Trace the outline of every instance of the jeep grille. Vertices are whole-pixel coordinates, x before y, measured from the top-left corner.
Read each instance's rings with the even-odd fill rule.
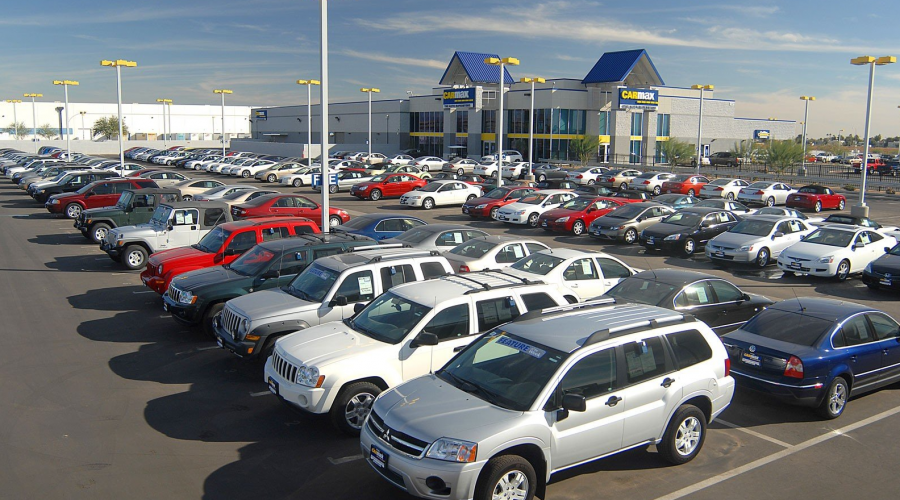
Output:
[[[295,383],[298,367],[292,363],[286,360],[276,352],[272,355],[272,365],[276,372],[283,378],[291,383]]]

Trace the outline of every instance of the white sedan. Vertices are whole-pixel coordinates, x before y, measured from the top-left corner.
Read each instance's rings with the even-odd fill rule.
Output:
[[[854,226],[828,225],[817,229],[801,241],[789,247],[782,252],[777,261],[778,267],[787,274],[799,273],[825,277],[833,277],[840,281],[845,280],[850,274],[862,272],[869,263],[880,257],[897,244],[896,238],[882,234],[870,228]]]
[[[427,172],[431,171],[432,169],[437,171],[441,169],[446,162],[446,161],[441,158],[433,156],[424,156],[416,159],[413,165],[418,167]]]
[[[697,197],[704,198],[725,198],[731,200],[736,199],[741,189],[749,186],[748,182],[742,179],[719,178],[712,181],[702,187]]]
[[[537,280],[550,284],[555,284],[570,302],[579,302],[592,299],[604,294],[622,280],[635,274],[640,270],[632,268],[620,260],[607,254],[593,251],[559,248],[540,251],[522,259],[507,268],[504,272],[532,280]]]
[[[763,204],[770,207],[776,205],[784,205],[789,195],[797,192],[797,190],[784,183],[771,181],[759,181],[739,190],[737,200],[747,204]]]
[[[504,178],[512,179],[516,179],[522,174],[523,170],[527,172],[529,163],[526,161],[522,161],[509,164],[504,164],[501,169],[501,173]]]
[[[731,263],[753,263],[760,268],[765,267],[780,256],[783,250],[797,243],[804,237],[814,231],[814,227],[797,218],[763,215],[745,219],[729,230],[716,236],[709,241],[705,249],[706,255],[712,262]]]
[[[605,175],[609,170],[608,168],[600,167],[583,167],[567,173],[567,180],[574,182],[577,184],[592,185],[596,184],[599,180],[601,176]]]
[[[412,164],[416,160],[411,156],[402,154],[398,154],[387,158],[386,163],[397,165],[405,165]]]
[[[475,272],[487,269],[502,269],[529,255],[550,248],[544,244],[532,239],[506,235],[493,235],[471,239],[443,253],[456,273]]]
[[[473,171],[474,175],[478,175],[485,178],[492,177],[497,177],[499,171],[500,165],[495,161],[493,162],[485,163],[481,163],[474,166]]]
[[[321,172],[321,167],[317,165],[314,165],[310,167],[305,167],[300,169],[294,173],[281,178],[280,184],[297,188],[304,186],[310,186],[312,183],[312,176]],[[342,170],[334,169],[330,169],[328,173],[340,173]]]
[[[569,191],[548,189],[536,191],[524,196],[517,201],[507,205],[498,210],[495,218],[499,221],[514,224],[527,224],[532,227],[537,227],[540,215],[576,197],[575,193]]]
[[[460,181],[452,180],[438,180],[429,183],[424,187],[403,194],[400,199],[400,204],[404,206],[420,207],[428,210],[441,205],[461,205],[480,196],[481,192],[480,188]]]

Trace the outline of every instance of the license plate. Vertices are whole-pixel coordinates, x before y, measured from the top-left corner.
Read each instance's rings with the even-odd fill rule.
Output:
[[[798,270],[801,266],[800,262],[792,262],[789,267],[794,268],[798,268]]]
[[[407,203],[406,200],[401,199],[400,202],[401,205],[405,205]]]
[[[508,220],[508,217],[501,215],[499,215],[498,218],[499,220],[504,221]]]
[[[723,251],[718,251],[714,252],[714,255],[718,257],[724,257],[724,255],[725,255]]]
[[[746,364],[759,367],[761,364],[759,356],[751,353],[745,352],[741,356],[741,361]]]
[[[547,227],[548,224],[546,220],[544,221],[542,221],[542,227]]]
[[[279,394],[278,389],[279,391],[278,383],[272,377],[268,377],[268,388],[273,394],[277,396]]]
[[[882,285],[889,286],[891,286],[892,282],[891,280],[883,279],[882,279],[878,282]]]
[[[593,233],[597,236],[601,236],[603,232],[601,231],[603,230],[598,230]]]
[[[372,445],[370,452],[370,459],[371,463],[380,469],[384,470],[387,469],[387,465],[389,456],[385,453],[376,447]]]
[[[655,241],[653,237],[648,237],[647,240],[647,244],[651,245],[655,244]]]

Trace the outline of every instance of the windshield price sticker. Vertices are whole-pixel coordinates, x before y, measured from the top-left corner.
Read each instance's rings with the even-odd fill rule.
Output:
[[[546,351],[527,344],[523,342],[514,340],[508,337],[502,337],[497,340],[498,344],[513,348],[538,359],[542,358],[546,353]]]
[[[373,293],[372,278],[368,276],[358,277],[358,282],[361,295],[368,295]]]

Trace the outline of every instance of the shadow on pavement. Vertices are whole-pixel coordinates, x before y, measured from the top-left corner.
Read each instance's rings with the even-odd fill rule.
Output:
[[[126,271],[123,266],[114,262],[107,256],[97,253],[92,253],[87,255],[69,256],[55,257],[55,261],[44,263],[46,267],[60,271],[67,272],[105,272],[103,273]]]

